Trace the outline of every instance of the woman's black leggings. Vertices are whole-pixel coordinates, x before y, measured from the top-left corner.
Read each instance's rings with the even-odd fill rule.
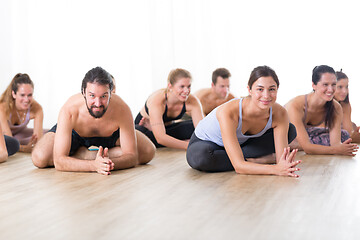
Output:
[[[187,121],[183,121],[165,126],[166,134],[180,140],[185,140],[190,139],[194,131],[194,126],[192,120],[185,120]],[[157,148],[164,147],[164,146],[158,143],[152,131],[151,131],[145,127],[138,124],[142,117],[140,114],[136,117],[135,122],[135,128],[145,134],[154,144]]]
[[[214,172],[233,171],[234,169],[224,147],[222,147],[210,141],[206,141],[199,139],[194,133],[191,138],[188,146],[186,155],[188,163],[192,168],[202,171],[210,172]],[[245,159],[248,158],[255,158],[275,153],[274,138],[273,132],[273,128],[271,128],[263,135],[259,137],[249,139],[244,143],[240,145]],[[295,139],[296,135],[296,129],[294,125],[290,123],[289,125],[288,138],[289,143]]]
[[[8,154],[8,156],[10,156],[14,154],[18,151],[19,151],[20,145],[18,140],[13,137],[7,136],[5,135],[4,137],[5,141]]]

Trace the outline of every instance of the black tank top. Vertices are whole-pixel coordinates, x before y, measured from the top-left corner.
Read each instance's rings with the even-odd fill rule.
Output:
[[[182,110],[179,115],[173,118],[174,117],[168,117],[167,114],[168,108],[166,103],[165,107],[165,110],[162,118],[163,118],[164,123],[173,121],[174,120],[181,119],[186,112],[186,106],[184,101]],[[147,114],[149,114],[148,111],[147,102],[145,102],[145,110]],[[167,95],[165,91],[165,99],[167,102]]]

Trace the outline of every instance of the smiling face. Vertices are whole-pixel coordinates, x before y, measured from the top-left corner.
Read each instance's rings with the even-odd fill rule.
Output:
[[[173,84],[169,83],[168,86],[169,92],[178,99],[183,102],[185,102],[187,99],[190,93],[191,89],[191,79],[189,78],[180,78]]]
[[[270,76],[266,76],[268,77],[261,77],[255,81],[251,87],[251,88],[248,86],[249,95],[251,96],[251,101],[257,106],[262,109],[267,109],[271,107],[275,102],[277,97],[277,92],[278,88],[276,83],[272,77]]]
[[[92,117],[97,118],[101,118],[105,113],[108,107],[111,95],[110,90],[108,85],[101,85],[97,83],[87,83],[87,86],[85,90],[85,95],[86,105],[89,112]]]
[[[336,85],[336,89],[334,98],[338,101],[340,102],[345,100],[345,99],[348,95],[349,91],[348,86],[348,82],[349,82],[347,78],[345,78],[337,81]]]
[[[315,93],[318,97],[319,97],[326,101],[331,101],[333,98],[335,93],[336,87],[336,76],[335,74],[326,72],[322,74],[320,79],[315,86],[314,82],[312,85]]]
[[[17,110],[22,111],[23,111],[27,110],[30,106],[32,102],[33,98],[33,90],[34,90],[31,84],[18,84],[18,88],[16,94],[13,90],[12,92],[12,96],[15,102],[15,106]]]
[[[218,76],[216,82],[215,86],[212,82],[212,88],[218,98],[222,99],[226,99],[228,97],[229,93],[229,78],[223,78],[219,76],[219,78]]]

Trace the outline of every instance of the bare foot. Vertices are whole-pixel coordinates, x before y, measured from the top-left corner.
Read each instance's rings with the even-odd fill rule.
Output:
[[[151,128],[150,120],[144,117],[140,120],[139,125],[142,126],[143,126],[149,130],[152,131],[152,126]]]

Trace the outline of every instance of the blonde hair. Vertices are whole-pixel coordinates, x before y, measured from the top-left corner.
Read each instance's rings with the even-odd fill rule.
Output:
[[[180,78],[188,78],[192,79],[192,77],[189,71],[188,71],[184,69],[178,68],[171,71],[170,72],[168,76],[168,83],[170,83],[172,85],[176,83]]]
[[[6,116],[8,116],[15,106],[15,102],[12,93],[13,90],[16,95],[19,85],[22,84],[30,84],[34,89],[34,85],[28,74],[17,73],[14,77],[6,89],[2,94],[0,98],[0,103],[5,103],[5,112]]]

